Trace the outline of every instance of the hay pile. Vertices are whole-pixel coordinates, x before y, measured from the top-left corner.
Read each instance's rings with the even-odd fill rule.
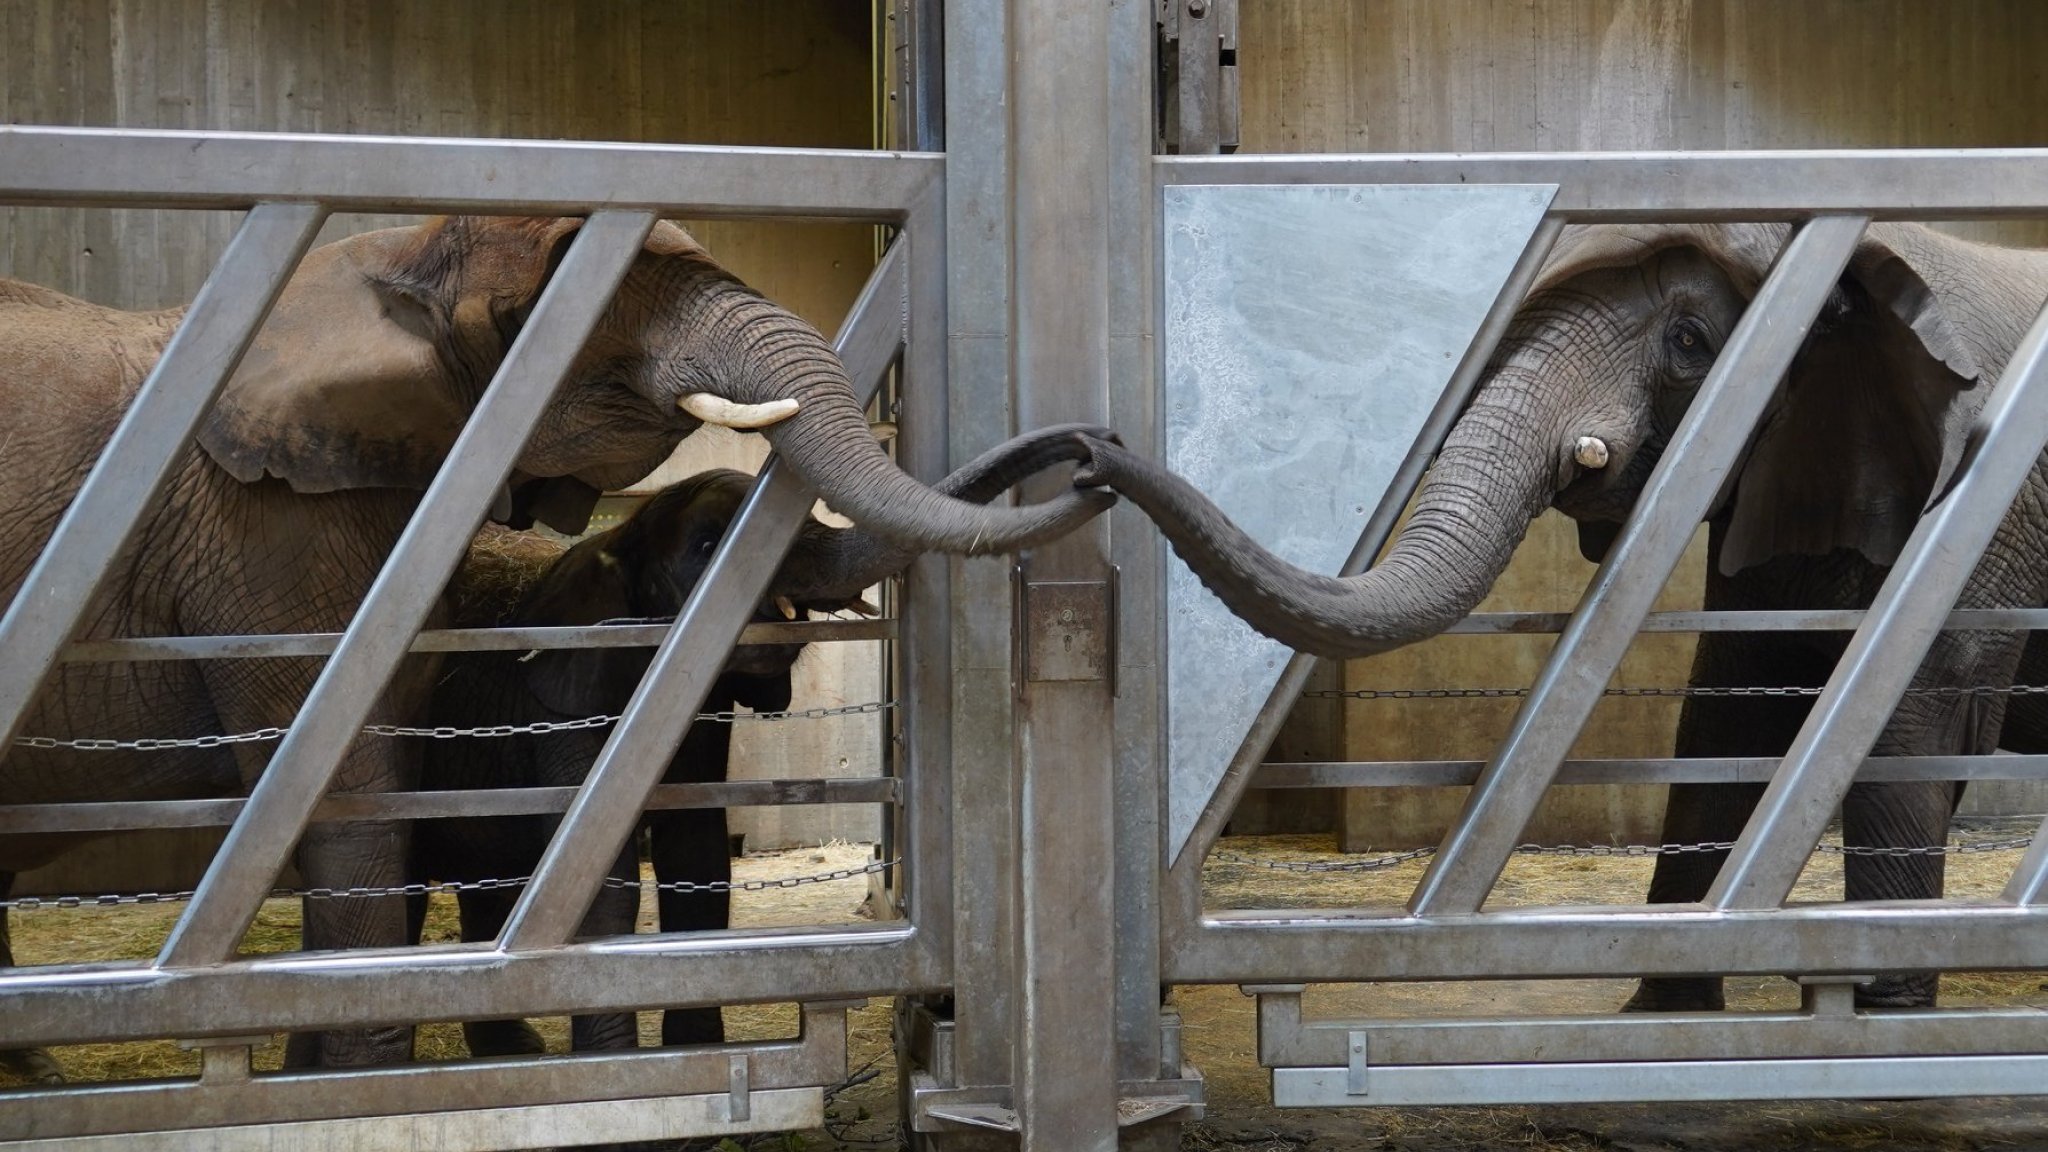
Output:
[[[448,598],[453,614],[453,628],[496,627],[506,622],[522,597],[566,550],[568,545],[535,532],[516,531],[487,522],[472,542],[465,557],[448,586]]]

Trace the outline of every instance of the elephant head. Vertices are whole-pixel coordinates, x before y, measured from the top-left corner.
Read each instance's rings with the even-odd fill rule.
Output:
[[[1533,518],[1552,505],[1580,522],[1582,549],[1597,560],[1626,517],[1720,349],[1790,233],[1784,225],[1606,226],[1569,229],[1514,318],[1468,407],[1447,436],[1402,531],[1375,568],[1346,580],[1305,572],[1267,553],[1181,479],[1117,447],[1099,446],[1077,481],[1113,487],[1143,507],[1207,586],[1257,629],[1302,651],[1338,659],[1370,655],[1432,636],[1471,612],[1503,570]],[[1988,390],[1975,385],[1998,371],[2038,309],[2048,279],[2034,254],[1967,243],[1911,224],[1870,228],[1714,505],[1727,527],[1718,562],[1729,572],[1777,556],[1854,548],[1881,565],[1894,560],[1921,511],[1960,458],[1964,432]]]
[[[946,497],[901,472],[875,442],[839,359],[815,329],[736,280],[679,227],[658,223],[526,445],[494,516],[515,525],[540,520],[565,531],[580,531],[599,492],[644,477],[705,420],[761,429],[778,451],[831,506],[879,534],[919,549],[978,554],[1016,550],[1061,535],[1108,505],[1071,494],[1024,508],[978,506]],[[414,227],[366,233],[318,248],[306,257],[202,428],[199,442],[217,463],[243,482],[273,476],[306,493],[384,487],[423,489],[429,483],[579,228],[579,220],[451,217]]]

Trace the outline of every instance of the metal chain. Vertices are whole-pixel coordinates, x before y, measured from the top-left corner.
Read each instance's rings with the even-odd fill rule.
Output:
[[[1799,686],[1744,687],[1740,686],[1684,686],[1679,687],[1607,688],[1601,695],[1609,697],[1795,697],[1818,696],[1822,691],[1821,687]],[[1527,697],[1531,690],[1527,688],[1405,689],[1308,690],[1300,694],[1305,698],[1387,699],[1494,699]],[[1949,697],[2048,694],[2048,685],[2013,685],[2004,687],[1990,686],[1908,688],[1906,695]]]
[[[900,858],[817,874],[746,881],[722,881],[706,882],[678,881],[650,883],[606,877],[604,887],[618,889],[654,888],[662,891],[685,892],[747,892],[800,887],[881,872],[900,863]],[[301,898],[319,900],[419,896],[524,887],[532,877],[455,882],[420,883],[383,887],[272,889],[268,899]],[[182,902],[194,898],[194,890],[164,893],[40,896],[0,899],[0,909],[68,909]]]
[[[83,738],[72,739],[32,736],[16,738],[17,746],[41,749],[62,749],[82,751],[153,751],[193,748],[211,748],[234,744],[280,740],[289,729],[269,726],[249,732],[178,739],[148,738],[128,740]],[[497,725],[462,728],[447,726],[429,727],[386,725],[365,725],[363,732],[385,737],[466,738],[497,738],[606,727],[620,720],[619,715],[599,715],[571,720],[537,722],[521,725]],[[720,723],[793,720],[879,713],[896,708],[895,701],[876,701],[861,704],[774,712],[719,711],[697,714],[697,721]]]
[[[1433,846],[1356,861],[1330,862],[1268,861],[1221,849],[1211,852],[1210,860],[1294,873],[1337,873],[1381,870],[1435,855],[1437,849]],[[1519,844],[1514,854],[1581,857],[1646,857],[1724,851],[1734,848],[1734,842],[1703,842],[1687,844],[1630,845],[1557,845]],[[1822,843],[1816,846],[1817,853],[1847,856],[1894,857],[1963,855],[2018,850],[2032,846],[2033,836],[2023,836],[1980,842],[1918,847],[1868,847]]]

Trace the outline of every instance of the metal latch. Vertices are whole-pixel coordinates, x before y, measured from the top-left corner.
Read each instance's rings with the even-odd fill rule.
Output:
[[[1109,681],[1114,696],[1118,653],[1115,569],[1109,581],[1024,581],[1020,598],[1021,626],[1019,639],[1025,682]]]
[[[1156,151],[1168,154],[1193,155],[1231,153],[1239,146],[1241,97],[1237,63],[1238,0],[1159,0],[1155,17],[1157,65]]]

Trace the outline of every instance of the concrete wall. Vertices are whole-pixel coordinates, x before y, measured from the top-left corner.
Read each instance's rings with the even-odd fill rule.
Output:
[[[775,0],[764,5],[682,0],[0,0],[0,121],[25,124],[536,138],[867,148],[874,139],[870,5],[839,0]],[[233,213],[0,208],[0,272],[117,306],[143,308],[183,303],[194,293],[237,222]],[[830,333],[873,266],[875,235],[870,226],[685,221],[722,261],[751,283]],[[737,775],[873,774],[878,720],[872,717],[748,726]],[[753,845],[875,837],[874,810],[808,808],[735,813]],[[807,654],[799,667],[798,707],[879,695],[875,645],[840,645]],[[143,853],[106,842],[78,854],[49,885],[75,891],[128,882],[108,868]],[[735,437],[691,443],[663,475],[759,462],[759,441]],[[406,218],[354,216],[332,220],[325,237],[404,222]],[[206,848],[187,845],[176,853],[203,861]]]
[[[1653,148],[1962,147],[2038,146],[2048,142],[2048,81],[2039,64],[2048,42],[2048,6],[2029,0],[1401,0],[1261,0],[1241,6],[1242,152],[1431,152]],[[1351,759],[1480,758],[1488,753],[1513,715],[1514,701],[1349,702],[1339,742]],[[1535,637],[1450,637],[1344,668],[1349,688],[1521,686],[1532,680],[1551,641]],[[1578,557],[1568,522],[1553,513],[1539,519],[1486,610],[1570,609],[1592,568]],[[1655,833],[1661,800],[1655,789],[1567,788],[1554,793],[1531,835],[1539,839],[1611,839]],[[1352,795],[1346,839],[1354,847],[1435,843],[1463,790],[1372,789]],[[1604,703],[1578,747],[1578,755],[1669,755],[1677,701],[1629,700]],[[1616,680],[1626,686],[1683,684],[1693,643],[1684,636],[1640,640]],[[1248,805],[1239,828],[1313,827],[1336,817],[1330,793]],[[1702,577],[1698,545],[1668,587],[1662,607],[1697,605]],[[2025,242],[2048,242],[2040,228],[2006,228],[1991,234]]]

